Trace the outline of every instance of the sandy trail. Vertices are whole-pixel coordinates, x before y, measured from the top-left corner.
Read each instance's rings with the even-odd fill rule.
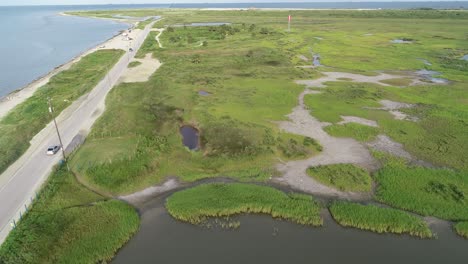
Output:
[[[371,171],[378,169],[379,164],[371,155],[367,147],[355,140],[350,138],[340,138],[332,137],[322,129],[330,123],[319,122],[315,117],[311,116],[310,111],[304,103],[304,95],[317,93],[316,91],[307,89],[299,95],[299,103],[288,116],[289,121],[278,122],[279,128],[287,132],[314,138],[323,146],[323,151],[318,155],[307,159],[278,164],[277,168],[283,175],[278,178],[274,178],[273,181],[289,185],[293,188],[310,193],[344,198],[349,199],[364,199],[369,198],[371,194],[356,193],[339,191],[324,185],[309,177],[306,173],[307,168],[312,166],[345,163],[355,164]],[[324,76],[315,80],[305,80],[297,81],[298,84],[306,85],[307,88],[326,88],[325,82],[333,81],[337,81],[341,78],[346,78],[356,82],[365,82],[388,86],[387,84],[381,82],[382,80],[400,77],[395,75],[385,74],[381,74],[377,76],[367,76],[349,73],[331,72],[324,72]],[[373,126],[378,126],[372,120],[358,119],[354,117],[341,117],[346,121],[356,121]],[[399,153],[402,155],[407,155],[407,153]]]
[[[165,30],[165,28],[154,28],[156,29],[152,29],[152,31],[158,31],[159,33],[155,38],[156,42],[157,41],[159,48],[163,48],[163,46],[160,40],[160,37]]]

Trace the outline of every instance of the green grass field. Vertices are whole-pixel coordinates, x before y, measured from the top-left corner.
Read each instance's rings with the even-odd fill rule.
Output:
[[[326,185],[337,189],[342,191],[363,192],[370,192],[372,188],[372,180],[369,174],[369,172],[364,169],[354,165],[350,164],[334,164],[332,165],[324,165],[315,167],[311,167],[307,169],[307,174],[321,183]]]
[[[0,173],[4,171],[11,164],[25,152],[29,146],[29,141],[53,119],[48,111],[47,97],[50,97],[54,106],[54,115],[59,115],[62,110],[69,106],[72,102],[88,92],[104,77],[107,72],[118,60],[125,53],[121,50],[99,50],[84,57],[78,62],[72,65],[70,69],[61,72],[52,77],[48,83],[36,91],[32,96],[9,112],[0,122]]]
[[[73,175],[62,168],[52,174],[48,182],[37,198],[32,207],[19,223],[16,229],[12,231],[0,249],[0,263],[10,264],[23,263],[102,263],[110,261],[118,249],[138,230],[139,220],[137,212],[130,206],[120,201],[114,200],[108,200],[86,189],[76,182]]]
[[[255,185],[232,183],[234,184],[208,184],[202,185],[178,192],[172,195],[167,199],[166,208],[173,217],[179,220],[189,222],[193,224],[200,224],[207,220],[207,218],[232,216],[247,213],[255,213],[268,214],[275,218],[279,218],[289,220],[300,224],[316,226],[322,225],[323,221],[320,215],[320,206],[311,196],[296,194],[287,194],[270,187],[259,186]]]
[[[334,202],[330,207],[330,211],[334,219],[341,225],[347,227],[353,227],[380,233],[386,233],[407,234],[423,238],[430,238],[433,236],[427,224],[420,218],[411,215],[405,212],[394,209],[378,207],[373,205],[363,205],[347,202]]]

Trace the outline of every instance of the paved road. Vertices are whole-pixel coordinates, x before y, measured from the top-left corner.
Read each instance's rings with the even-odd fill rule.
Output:
[[[12,228],[11,224],[13,219],[18,220],[21,214],[24,214],[26,206],[30,204],[32,198],[46,180],[55,165],[60,161],[61,156],[59,152],[54,156],[49,156],[45,155],[45,151],[48,146],[58,144],[58,139],[52,121],[37,135],[32,139],[30,147],[25,154],[7,169],[4,173],[0,175],[0,244],[3,242]],[[86,134],[96,120],[104,112],[105,102],[105,98],[109,91],[118,81],[122,74],[127,68],[128,63],[133,57],[135,53],[141,46],[146,38],[155,22],[149,24],[133,42],[134,52],[127,51],[126,53],[109,72],[107,76],[88,94],[80,98],[58,116],[57,120],[64,146],[66,147],[73,143],[75,136],[79,134]]]

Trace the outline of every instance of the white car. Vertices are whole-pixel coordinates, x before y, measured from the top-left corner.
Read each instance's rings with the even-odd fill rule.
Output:
[[[54,155],[61,149],[60,146],[56,145],[54,146],[50,146],[47,150],[46,154],[49,155]]]

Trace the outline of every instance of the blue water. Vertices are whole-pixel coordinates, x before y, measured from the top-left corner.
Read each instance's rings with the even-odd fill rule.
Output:
[[[62,11],[82,10],[149,8],[249,8],[253,7],[260,8],[303,8],[326,9],[332,8],[345,9],[367,8],[398,9],[421,8],[449,9],[460,8],[468,9],[468,1],[452,2],[337,2],[293,3],[289,2],[279,3],[217,3],[195,4],[154,4],[132,5],[97,5],[75,6],[52,6],[0,7],[0,23],[2,27],[2,37],[0,45],[0,97],[24,86],[60,65],[65,63],[81,53],[113,36],[119,31],[127,28],[127,25],[109,21],[86,18],[71,17],[57,15]]]

